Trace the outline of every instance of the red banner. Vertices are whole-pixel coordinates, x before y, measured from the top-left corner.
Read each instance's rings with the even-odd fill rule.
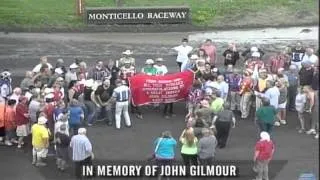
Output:
[[[170,103],[179,101],[184,99],[188,96],[189,90],[192,86],[194,76],[193,72],[189,71],[183,72],[161,76],[137,75],[129,78],[129,84],[132,96],[133,104],[138,106],[155,103]]]

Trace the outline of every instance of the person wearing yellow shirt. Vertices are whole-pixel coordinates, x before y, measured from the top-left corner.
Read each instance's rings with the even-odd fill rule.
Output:
[[[31,130],[32,136],[32,141],[33,151],[32,149],[33,155],[33,159],[32,164],[39,167],[40,166],[46,166],[46,163],[43,162],[42,159],[47,157],[46,156],[48,151],[49,141],[49,131],[46,127],[47,120],[44,116],[40,116],[38,119],[38,122],[32,126]]]
[[[222,111],[223,109],[224,101],[221,97],[220,99],[220,92],[218,91],[214,91],[211,96],[212,102],[211,101],[210,107],[214,114],[216,114]]]
[[[197,156],[198,152],[198,148],[197,143],[198,145],[198,140],[194,134],[194,132],[193,128],[186,128],[182,133],[179,139],[179,140],[182,144],[181,151],[181,155],[185,166],[189,167],[193,165],[198,165]]]

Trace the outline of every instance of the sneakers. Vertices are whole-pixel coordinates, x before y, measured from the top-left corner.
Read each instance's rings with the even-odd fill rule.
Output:
[[[301,133],[305,133],[305,129],[300,129],[299,128],[298,133],[303,134]]]
[[[286,125],[286,120],[280,120],[280,123],[284,125]]]
[[[310,135],[313,134],[311,135],[316,135],[316,133],[315,129],[310,129],[310,130],[306,132],[306,134]]]
[[[274,126],[278,126],[279,127],[281,125],[280,122],[276,121],[274,124]]]
[[[20,148],[18,149],[22,148],[22,145],[21,144],[18,144],[17,148]]]
[[[313,137],[316,139],[318,139],[319,138],[319,134],[317,134]]]
[[[10,146],[14,145],[9,141],[7,139],[5,142],[5,145]]]

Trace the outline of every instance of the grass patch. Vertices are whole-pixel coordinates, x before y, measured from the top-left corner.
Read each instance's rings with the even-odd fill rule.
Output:
[[[319,11],[315,0],[124,0],[124,7],[159,6],[175,6],[186,5],[191,7],[192,21],[194,25],[207,26],[215,26],[227,21],[242,21],[245,17],[252,16],[255,21],[259,21],[259,18],[255,17],[256,14],[268,16],[273,14],[273,10],[283,9],[283,16],[295,16],[295,14],[301,15],[298,11],[308,12],[308,16],[316,16],[312,19],[317,18]],[[83,27],[84,25],[81,17],[75,17],[75,0],[0,0],[0,24],[7,26],[40,27]],[[115,7],[115,3],[114,0],[86,0],[86,7]],[[257,22],[251,22],[251,24],[255,24]]]

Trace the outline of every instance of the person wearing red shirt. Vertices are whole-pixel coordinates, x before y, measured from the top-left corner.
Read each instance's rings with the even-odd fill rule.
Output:
[[[46,117],[47,121],[48,129],[49,129],[51,134],[54,134],[54,122],[55,124],[53,117],[53,113],[55,108],[53,100],[54,96],[52,93],[50,94],[48,94],[45,98],[45,104],[44,109],[43,111]]]
[[[210,59],[210,63],[212,67],[213,66],[216,64],[216,59],[217,57],[216,52],[216,48],[213,44],[211,39],[207,39],[205,43],[199,48],[202,49],[203,49]]]
[[[123,82],[128,85],[128,78],[134,76],[136,73],[135,67],[133,66],[129,63],[125,63],[124,66],[121,67],[119,73],[119,78],[120,76],[121,80],[125,81]]]
[[[53,98],[54,102],[56,102],[56,103],[60,101],[64,98],[64,95],[61,90],[61,85],[59,84],[55,84],[53,87],[53,93],[54,97]]]
[[[273,156],[275,149],[274,144],[270,138],[270,136],[266,131],[265,133],[264,131],[260,133],[260,140],[256,143],[255,147],[255,151],[253,161],[254,159],[254,165],[253,169],[257,174],[255,180],[269,180],[268,173],[268,166]]]
[[[251,76],[255,79],[258,79],[259,70],[265,66],[264,62],[262,61],[260,57],[261,57],[260,53],[258,52],[253,52],[252,55],[251,59],[247,60],[245,63],[245,65],[247,69],[251,69],[253,71],[253,75]]]
[[[248,69],[244,72],[244,76],[242,79],[240,83],[240,89],[239,93],[241,97],[240,104],[241,118],[246,119],[249,115],[251,104],[251,99],[252,93],[253,81],[251,77],[252,73],[253,72],[249,69]]]
[[[29,132],[28,127],[29,120],[28,109],[28,104],[27,106],[28,99],[25,97],[23,96],[19,98],[19,102],[16,107],[16,114],[15,118],[17,127],[16,132],[17,136],[19,137],[18,140],[18,148],[21,148],[24,143],[23,138],[24,140],[24,137],[28,136]]]
[[[288,56],[286,54],[280,53],[275,56],[272,56],[269,61],[268,67],[268,71],[272,73],[273,74],[277,74],[278,70],[278,69],[283,68],[285,69],[287,67],[290,60]]]

